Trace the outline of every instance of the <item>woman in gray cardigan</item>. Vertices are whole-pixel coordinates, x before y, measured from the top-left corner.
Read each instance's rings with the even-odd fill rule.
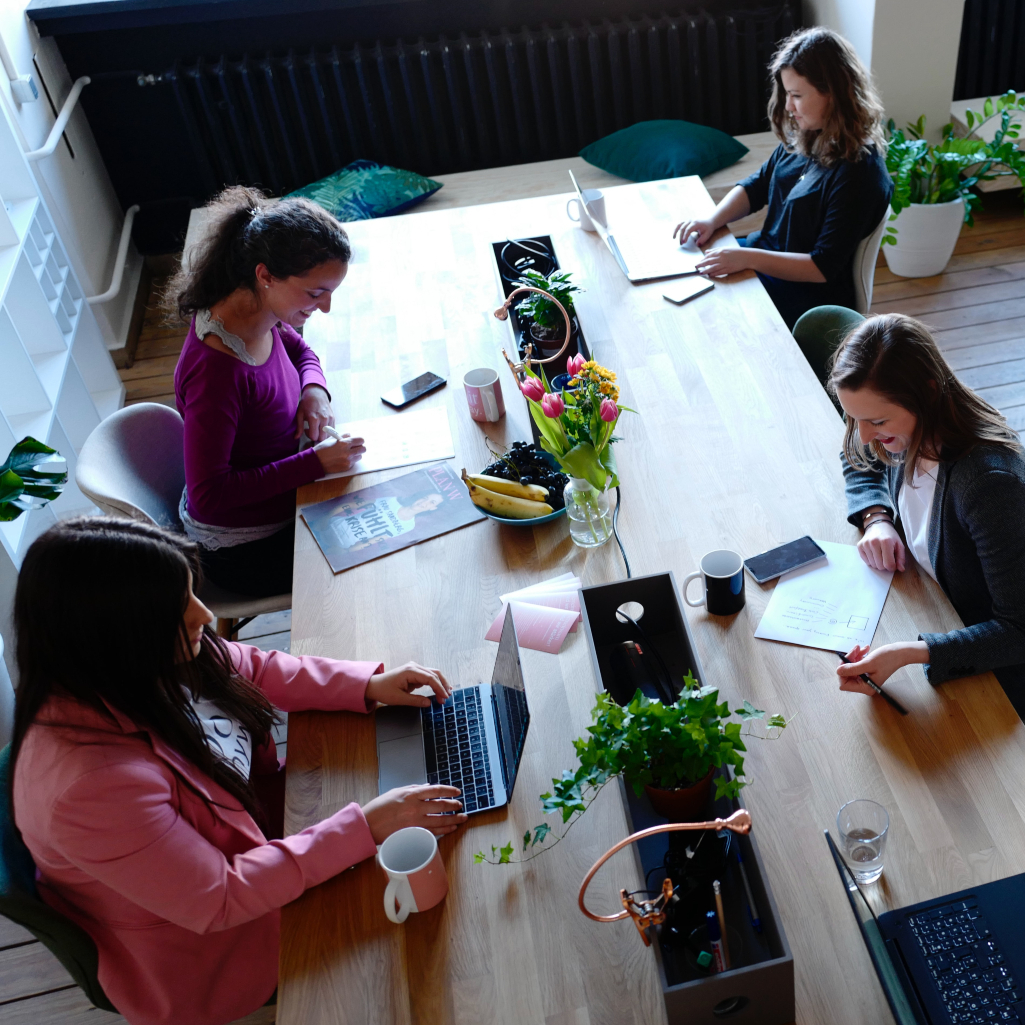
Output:
[[[865,531],[857,549],[866,563],[877,569],[904,570],[909,553],[942,588],[966,626],[948,633],[922,633],[918,639],[851,651],[852,664],[838,667],[842,689],[873,693],[857,676],[868,673],[879,685],[905,664],[922,663],[932,684],[993,669],[1019,714],[1025,719],[1025,455],[1018,437],[1001,415],[955,377],[925,326],[911,318],[895,314],[866,319],[838,347],[827,384],[846,412],[847,429],[842,457],[850,522]]]

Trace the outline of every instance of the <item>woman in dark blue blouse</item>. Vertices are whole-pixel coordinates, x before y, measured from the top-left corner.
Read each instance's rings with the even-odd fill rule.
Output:
[[[705,244],[720,227],[767,206],[764,227],[741,242],[742,248],[716,248],[708,251],[698,269],[709,276],[721,276],[748,269],[756,271],[789,329],[807,309],[827,305],[855,308],[853,259],[857,245],[874,231],[887,210],[893,186],[885,166],[885,142],[881,128],[883,111],[866,71],[849,43],[831,30],[819,27],[800,31],[786,40],[769,65],[774,85],[768,108],[770,122],[781,143],[760,170],[737,184],[708,219],[685,221],[675,227],[682,243],[696,233],[699,246]]]

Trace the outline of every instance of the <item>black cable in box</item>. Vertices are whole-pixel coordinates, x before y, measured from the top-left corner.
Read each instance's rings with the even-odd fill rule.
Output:
[[[757,847],[758,820],[749,836],[690,831],[656,835],[631,846],[649,889],[658,891],[669,874],[681,897],[666,925],[658,928],[652,947],[657,963],[669,1025],[715,1025],[724,1021],[762,1025],[785,1025],[795,1019],[793,958]],[[616,616],[616,609],[630,602],[643,607],[643,615],[628,609],[646,636],[639,643],[657,649],[677,695],[688,669],[701,683],[705,678],[689,626],[682,610],[673,573],[668,572],[582,589],[581,609],[596,682],[611,693],[614,689],[612,652],[622,642],[639,640],[636,627]],[[687,937],[714,905],[710,881],[700,876],[710,865],[721,882],[728,931],[739,938],[739,951],[731,950],[732,970],[710,975],[699,967]],[[630,832],[667,822],[655,813],[647,797],[620,783]],[[761,922],[760,934],[748,917],[746,896],[736,860],[735,844],[739,844]],[[742,803],[724,798],[709,804],[707,818],[727,817]],[[599,927],[633,929],[629,924]],[[728,851],[707,845],[726,845],[729,836]],[[688,846],[695,857],[687,858]]]

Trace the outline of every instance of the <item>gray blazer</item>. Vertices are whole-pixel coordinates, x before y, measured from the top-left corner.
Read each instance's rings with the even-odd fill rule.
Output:
[[[1000,445],[984,444],[954,461],[940,461],[929,526],[928,546],[935,577],[965,624],[964,628],[943,634],[925,633],[919,636],[929,647],[930,663],[924,668],[931,684],[991,670],[998,670],[998,676],[1019,679],[1025,674],[1025,456]],[[885,506],[896,518],[897,500],[904,476],[903,464],[866,471],[855,470],[841,455],[850,522],[860,528],[862,511],[873,505]]]

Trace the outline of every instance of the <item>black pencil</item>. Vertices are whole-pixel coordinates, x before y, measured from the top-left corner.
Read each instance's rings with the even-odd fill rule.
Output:
[[[881,697],[902,715],[908,715],[908,710],[902,704],[885,691],[866,674],[859,674],[859,678],[871,686],[875,691]],[[846,664],[852,664],[850,659],[842,652],[836,650],[835,654]]]

